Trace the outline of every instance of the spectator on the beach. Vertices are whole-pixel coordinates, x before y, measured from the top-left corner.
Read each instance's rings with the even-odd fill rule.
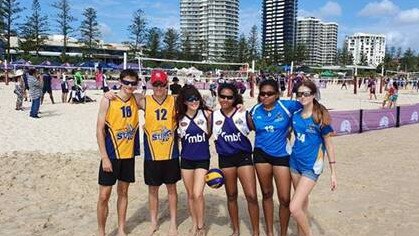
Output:
[[[346,80],[347,79],[343,78],[343,82],[341,86],[341,88],[342,90],[344,86],[347,91],[347,85]]]
[[[106,71],[103,71],[102,76],[102,89],[104,93],[108,92],[110,90],[109,87],[107,80],[108,80],[107,76],[105,72]]]
[[[40,106],[42,93],[43,85],[42,80],[37,74],[37,72],[35,68],[30,68],[28,72],[27,78],[28,80],[30,98],[31,98],[32,102],[30,114],[30,117],[35,118],[40,118],[38,115],[39,110]]]
[[[179,80],[177,77],[173,77],[172,82],[174,83],[170,85],[171,96],[172,95],[178,95],[182,87],[179,83],[178,84]]]
[[[99,176],[98,180],[99,186],[99,197],[97,205],[98,235],[103,236],[106,234],[105,227],[108,214],[108,203],[111,195],[112,187],[117,181],[117,193],[118,235],[125,235],[126,214],[128,203],[128,190],[130,183],[135,182],[135,156],[140,154],[139,143],[139,129],[138,108],[136,100],[133,94],[138,83],[138,76],[136,72],[131,70],[123,70],[120,75],[120,82],[122,86],[116,95],[120,99],[115,99],[110,101],[104,97],[100,103],[99,112],[97,122],[97,139],[101,161],[99,169]]]
[[[14,92],[17,96],[16,105],[15,110],[23,110],[22,104],[23,102],[25,91],[25,84],[23,79],[24,71],[22,70],[17,70],[14,76],[15,78],[15,87]]]
[[[102,86],[103,76],[103,72],[101,67],[98,67],[96,72],[95,75],[95,79],[96,89],[100,89]]]
[[[292,217],[296,220],[298,227],[299,235],[312,235],[310,227],[308,212],[309,195],[315,186],[324,166],[324,157],[327,152],[328,161],[331,172],[330,187],[333,192],[337,186],[337,182],[335,170],[335,165],[336,161],[335,156],[334,147],[331,140],[331,135],[333,132],[331,125],[331,118],[326,108],[317,101],[314,96],[317,88],[312,81],[307,80],[302,82],[297,91],[297,98],[303,108],[293,114],[292,120],[292,124],[295,140],[290,159],[290,167],[294,189],[294,193],[290,203],[290,209]]]
[[[369,86],[368,84],[369,90],[369,100],[371,100],[374,95],[375,100],[377,100],[376,91],[376,82],[374,78],[371,78],[369,81]]]
[[[216,97],[217,95],[217,91],[216,93],[217,88],[217,84],[216,82],[212,80],[209,85],[209,89],[211,93],[212,98],[213,97]]]
[[[236,85],[235,83],[237,90],[238,88],[239,94],[243,95],[245,93],[246,89],[245,83],[244,83],[242,79],[238,79],[236,82]]]
[[[28,95],[29,87],[28,83],[27,74],[28,73],[27,69],[24,69],[23,72],[23,77],[22,75],[24,82],[25,87],[24,96],[24,101],[28,101]]]
[[[389,95],[389,108],[394,108],[396,107],[396,103],[398,98],[398,89],[399,87],[396,82],[393,82],[393,85],[391,89],[390,87],[389,93],[390,97]]]
[[[64,70],[61,74],[61,86],[62,94],[61,99],[62,103],[66,103],[67,102],[67,98],[69,91],[69,87],[67,79],[67,76],[65,71]]]
[[[47,70],[46,69],[43,75],[42,74],[43,84],[43,88],[41,100],[41,104],[43,103],[44,99],[45,92],[46,93],[48,93],[50,97],[52,105],[53,103],[54,105],[54,100],[52,90],[52,78],[49,71]]]
[[[287,235],[288,226],[290,215],[289,207],[291,188],[291,179],[289,165],[290,150],[288,138],[291,126],[292,114],[301,108],[300,102],[292,100],[280,100],[279,96],[280,92],[278,84],[275,80],[263,80],[259,85],[259,89],[258,104],[253,107],[251,111],[252,120],[255,127],[255,139],[253,155],[253,159],[263,198],[263,210],[265,218],[266,230],[266,235],[273,235],[274,231],[274,210],[273,197],[274,191],[273,182],[276,186],[276,194],[280,202],[279,212],[281,235]]]
[[[75,73],[73,77],[74,77],[74,85],[79,86],[81,88],[82,88],[83,78],[83,76],[80,70],[78,69]]]
[[[286,89],[286,78],[285,74],[281,74],[279,78],[278,77],[280,92],[280,97],[284,96],[284,93]]]
[[[139,86],[137,86],[141,88],[141,93],[144,97],[146,94],[147,89],[145,77],[144,80],[140,77],[139,82]]]

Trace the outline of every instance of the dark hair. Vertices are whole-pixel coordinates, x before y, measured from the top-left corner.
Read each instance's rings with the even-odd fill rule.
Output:
[[[218,96],[220,95],[222,90],[227,89],[231,90],[233,93],[234,100],[233,105],[235,107],[239,104],[243,104],[243,100],[242,96],[238,93],[238,89],[237,88],[234,84],[230,83],[223,83],[219,85],[218,88],[217,93],[218,91]]]
[[[331,123],[331,117],[326,107],[321,104],[314,97],[313,104],[313,109],[312,113],[315,123],[322,125],[320,126],[330,125]],[[312,94],[313,95],[317,93],[317,87],[313,81],[309,80],[303,80],[301,84],[299,85],[297,89],[302,86],[309,88]]]
[[[260,82],[259,87],[259,93],[263,87],[266,86],[271,86],[274,90],[277,95],[279,94],[279,89],[278,82],[275,80],[271,79],[267,79]],[[260,96],[258,96],[258,103],[262,102],[261,101]],[[277,101],[279,98],[278,96]]]
[[[130,76],[128,77],[132,77],[136,79],[137,82],[139,78],[139,77],[136,71],[135,71],[131,69],[124,69],[126,70],[122,70],[120,74],[119,79],[120,80],[125,79],[123,78]]]
[[[37,70],[35,68],[31,68],[28,70],[28,74],[32,76],[35,75]]]
[[[398,89],[398,85],[397,82],[394,81],[393,83],[393,87],[397,90]]]
[[[181,89],[176,99],[175,106],[176,113],[175,118],[177,123],[178,122],[186,115],[187,107],[185,103],[186,102],[188,97],[195,96],[199,99],[200,104],[199,105],[199,109],[208,110],[210,109],[206,106],[204,101],[201,95],[197,89],[192,85],[186,85],[181,88]]]

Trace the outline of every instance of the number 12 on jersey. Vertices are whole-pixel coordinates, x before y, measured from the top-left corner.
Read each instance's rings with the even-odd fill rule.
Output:
[[[155,111],[157,119],[158,120],[167,120],[167,110],[165,109],[159,109],[155,110]]]

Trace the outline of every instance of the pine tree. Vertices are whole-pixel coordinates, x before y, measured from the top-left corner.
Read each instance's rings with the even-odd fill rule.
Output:
[[[58,12],[57,11],[56,18],[57,16],[56,21],[58,25],[58,30],[62,33],[63,37],[63,46],[61,58],[63,62],[66,60],[66,53],[67,49],[68,39],[72,34],[74,32],[74,28],[70,24],[76,20],[71,14],[70,1],[68,0],[57,0],[56,2],[52,4],[52,7],[56,8]]]
[[[160,29],[156,27],[154,27],[149,30],[147,40],[146,46],[147,50],[147,55],[150,57],[159,57],[160,55],[160,50],[161,44],[160,46],[161,36],[162,34]]]
[[[167,29],[164,35],[163,43],[164,48],[164,52],[163,54],[164,58],[169,59],[176,59],[177,56],[179,52],[179,35],[175,29],[171,28],[170,28],[168,29]]]
[[[193,54],[191,42],[189,33],[185,32],[182,38],[181,57],[181,59],[186,60],[192,60]]]
[[[239,38],[237,48],[237,61],[240,62],[247,62],[249,58],[249,49],[246,38],[244,34],[241,34]]]
[[[39,51],[42,46],[45,42],[47,38],[48,26],[48,18],[46,15],[42,15],[39,0],[33,0],[31,10],[32,8],[32,14],[26,17],[25,22],[21,27],[21,33],[24,40],[20,43],[23,50],[27,52],[31,51],[35,51],[37,56],[39,56]]]
[[[249,51],[249,59],[251,60],[255,60],[259,58],[259,47],[258,42],[257,27],[255,24],[251,29],[250,34],[248,39]]]
[[[9,62],[11,58],[10,53],[11,46],[10,41],[12,34],[16,34],[16,32],[14,29],[14,24],[16,20],[21,16],[17,15],[25,9],[21,8],[18,0],[2,0],[1,9],[3,23],[2,24],[4,27],[6,38],[6,58]]]
[[[84,19],[81,23],[80,29],[81,33],[81,40],[84,44],[87,49],[87,56],[92,58],[93,50],[98,44],[101,35],[98,22],[97,19],[97,14],[95,9],[90,7],[91,8],[86,8],[83,13]]]
[[[133,50],[135,54],[139,51],[140,51],[142,45],[145,41],[147,36],[147,31],[146,27],[147,25],[146,18],[145,18],[143,10],[139,9],[133,13],[133,18],[131,22],[131,25],[129,25],[128,30],[130,34],[129,38],[133,41],[130,42],[130,46],[132,50]]]

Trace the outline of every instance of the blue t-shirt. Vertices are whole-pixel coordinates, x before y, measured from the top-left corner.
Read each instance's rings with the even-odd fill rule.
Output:
[[[290,154],[286,149],[287,143],[287,137],[290,131],[291,123],[291,117],[293,113],[301,108],[301,104],[297,101],[285,100],[278,100],[272,110],[268,111],[264,110],[263,104],[257,104],[252,108],[251,113],[255,128],[255,148],[259,148],[271,156],[276,157],[284,157]]]
[[[301,116],[302,110],[301,110],[294,113],[292,120],[292,125],[296,139],[293,147],[290,162],[296,163],[301,169],[306,170],[313,170],[317,174],[321,174],[323,167],[323,159],[325,150],[324,141],[323,137],[333,132],[333,128],[329,125],[326,125],[322,127],[318,124],[315,123],[313,117],[304,118]]]

